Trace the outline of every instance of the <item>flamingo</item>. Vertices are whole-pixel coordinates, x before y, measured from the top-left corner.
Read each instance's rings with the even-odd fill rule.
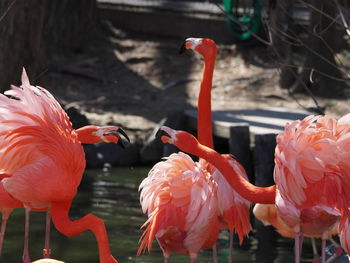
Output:
[[[237,232],[241,245],[245,236],[251,231],[250,216],[250,203],[234,191],[229,185],[219,170],[203,159],[198,160],[204,168],[212,174],[213,178],[217,183],[217,194],[220,225],[222,229],[229,229],[230,233],[229,252],[229,263],[233,262],[232,261],[233,232]],[[187,38],[180,50],[181,53],[190,48],[204,57],[204,65],[198,101],[198,141],[202,144],[214,150],[212,129],[211,98],[211,92],[213,75],[217,51],[217,47],[215,43],[212,39],[204,38]],[[229,155],[223,155],[240,175],[246,180],[248,179],[245,169],[233,158]],[[214,246],[214,254],[216,250]]]
[[[326,207],[318,206],[302,209],[298,209],[290,203],[283,201],[277,191],[277,200],[276,202],[277,206],[283,205],[282,209],[286,210],[284,215],[288,215],[283,221],[279,214],[276,205],[268,204],[257,204],[254,206],[253,213],[257,219],[261,221],[265,225],[272,225],[281,236],[289,238],[294,238],[295,236],[294,228],[300,221],[300,232],[306,237],[310,237],[312,241],[314,257],[316,260],[317,254],[316,245],[313,238],[322,238],[322,254],[325,249],[325,242],[327,238],[331,239],[331,236],[337,234],[337,230],[338,224],[341,214],[339,210]],[[320,258],[325,258],[324,253]]]
[[[182,153],[178,153],[155,165],[140,186],[141,193],[140,197],[143,213],[147,212],[149,217],[144,226],[149,225],[141,237],[141,243],[138,254],[147,247],[150,252],[152,240],[156,237],[163,251],[165,262],[167,262],[170,252],[190,254],[191,262],[194,262],[200,248],[205,248],[216,243],[219,220],[220,225],[237,231],[241,242],[244,236],[250,231],[249,210],[249,203],[233,191],[222,178],[221,174],[214,167],[201,158],[198,163],[194,163],[189,156]],[[211,113],[211,102],[210,95],[217,48],[215,43],[212,39],[192,38],[187,38],[181,49],[181,53],[187,49],[193,49],[204,57],[204,66],[198,102],[198,140],[209,147],[213,148],[213,143]],[[175,211],[181,203],[182,215],[181,219],[186,218],[185,222],[176,221],[173,217],[165,222],[164,214],[169,213],[164,211]],[[201,232],[195,233],[190,229],[199,227],[192,220],[201,213],[206,215],[208,219],[206,223],[200,226]],[[247,180],[247,177],[244,170],[232,157],[226,156],[234,168]],[[192,192],[199,192],[198,186],[204,189],[210,189],[210,191],[206,190],[205,201]],[[175,200],[176,190],[187,196],[187,202],[182,195],[179,201]],[[186,180],[191,173],[193,178],[200,178],[199,183]],[[201,242],[190,244],[194,239],[193,234],[196,238],[201,237]],[[191,202],[203,203],[199,206],[195,206],[194,212],[192,209]],[[215,233],[209,237],[204,235],[204,231]],[[172,236],[166,240],[159,236],[168,236]],[[214,201],[216,205],[216,212],[213,207]],[[157,224],[162,219],[162,225]],[[178,184],[174,184],[175,177]],[[171,199],[170,203],[164,199]],[[205,202],[211,203],[209,207]],[[174,226],[178,231],[173,231]],[[165,244],[171,241],[171,245]],[[200,177],[197,175],[200,170]],[[207,238],[211,242],[206,242]],[[181,238],[175,237],[181,235]],[[214,260],[216,260],[214,252]]]
[[[329,116],[309,116],[301,121],[295,121],[286,125],[285,130],[277,138],[277,145],[275,155],[275,167],[274,174],[276,185],[266,188],[259,188],[241,180],[228,165],[227,161],[214,151],[202,145],[191,135],[182,131],[176,131],[166,127],[160,128],[168,134],[160,139],[165,143],[172,143],[183,151],[205,159],[213,164],[223,174],[230,185],[243,197],[252,202],[261,203],[273,203],[277,188],[281,197],[277,205],[281,217],[288,217],[288,213],[283,213],[284,206],[283,202],[290,202],[299,209],[305,209],[320,206],[329,211],[335,208],[342,213],[339,226],[341,243],[346,251],[349,238],[348,221],[348,205],[349,195],[347,190],[349,186],[348,172],[349,134],[349,116],[341,118],[338,122]],[[300,262],[300,221],[294,228],[295,234],[295,262]]]
[[[215,243],[218,235],[219,227],[219,222],[217,217],[216,184],[210,174],[202,168],[198,162],[194,162],[189,155],[180,152],[172,154],[165,160],[156,164],[149,173],[147,178],[144,179],[140,185],[141,192],[140,197],[143,212],[148,214],[148,219],[142,227],[148,226],[140,238],[141,242],[138,252],[138,255],[147,248],[150,252],[153,239],[156,238],[163,252],[164,258],[164,262],[167,263],[170,253],[189,254],[191,262],[195,261],[198,251],[203,248],[211,248]]]
[[[83,127],[76,130],[78,137],[79,141],[84,144],[90,144],[100,142],[108,142],[121,143],[121,140],[119,140],[119,133],[123,134],[126,139],[129,140],[127,135],[120,127],[114,126],[103,126],[101,127],[93,125],[89,125]],[[23,208],[23,204],[19,201],[11,197],[5,190],[2,184],[0,184],[0,212],[2,213],[2,217],[0,235],[0,258],[1,256],[2,248],[7,222],[8,218],[14,208]],[[45,246],[43,250],[43,254],[44,258],[49,258],[51,252],[49,248],[50,224],[50,213],[48,208],[47,213],[46,223]],[[23,257],[28,263],[29,259],[28,245],[25,245],[25,248]],[[26,226],[27,232],[28,230],[29,222],[27,222]],[[28,240],[28,234],[26,231],[26,240]],[[2,179],[7,176],[3,175]],[[25,241],[26,244],[29,241]]]
[[[315,221],[321,226],[321,222],[324,223],[322,232],[324,236],[322,254],[322,262],[325,262],[325,238],[332,227],[347,210],[349,197],[348,190],[350,183],[346,173],[347,165],[347,153],[344,148],[349,143],[347,138],[349,133],[350,125],[346,123],[344,118],[338,121],[328,116],[309,116],[300,121],[298,120],[286,125],[284,132],[278,135],[275,153],[275,164],[274,177],[280,198],[276,199],[277,208],[282,219],[291,227],[295,233],[295,262],[300,262],[301,233],[302,213],[295,215],[299,220],[297,221],[290,215],[289,204],[296,207],[299,212],[309,208],[315,215],[321,218]]]
[[[80,139],[87,138],[88,131],[92,131],[93,127],[87,127],[78,132],[73,129],[68,117],[54,97],[44,88],[31,86],[25,71],[23,70],[21,87],[12,86],[10,91],[5,91],[5,95],[0,94],[0,139],[0,150],[3,155],[0,161],[0,173],[4,176],[0,184],[9,195],[23,204],[29,216],[29,209],[42,210],[50,210],[53,223],[60,232],[68,236],[74,236],[91,229],[97,240],[100,258],[100,263],[117,263],[116,259],[110,253],[107,234],[103,220],[91,214],[87,215],[80,219],[73,221],[69,219],[68,214],[72,200],[77,192],[77,188],[81,180],[85,166],[84,154],[78,134],[81,134]],[[108,140],[107,136],[114,136],[114,134],[91,134],[97,136],[102,135],[103,140]],[[119,142],[119,136],[112,141]],[[23,259],[29,262],[29,257]]]

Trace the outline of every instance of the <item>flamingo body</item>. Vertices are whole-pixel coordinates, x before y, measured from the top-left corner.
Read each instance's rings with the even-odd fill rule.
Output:
[[[51,209],[54,226],[64,234],[77,235],[89,229],[94,232],[99,246],[100,258],[100,263],[113,263],[117,262],[110,254],[107,235],[104,226],[103,221],[92,215],[73,221],[67,217],[71,202],[77,192],[85,167],[85,158],[83,149],[77,133],[72,127],[68,117],[54,97],[44,88],[31,86],[25,71],[22,72],[22,87],[12,86],[11,90],[0,95],[0,151],[3,155],[0,159],[0,173],[4,175],[0,183],[6,192],[30,209],[39,210]]]
[[[148,177],[144,179],[140,186],[141,193],[140,198],[143,211],[148,213],[149,218],[144,226],[148,225],[141,238],[141,243],[138,254],[147,247],[150,251],[153,238],[157,239],[166,257],[171,253],[190,254],[194,258],[201,248],[209,248],[214,244],[217,238],[219,228],[216,210],[216,184],[208,172],[204,172],[200,164],[195,162],[186,154],[180,152],[171,155],[164,161],[157,163],[149,173]]]

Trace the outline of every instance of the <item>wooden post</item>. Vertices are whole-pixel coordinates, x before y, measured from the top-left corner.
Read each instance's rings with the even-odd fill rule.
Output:
[[[273,176],[274,162],[274,153],[276,145],[276,134],[256,134],[255,137],[255,146],[253,150],[255,185],[260,186],[269,186],[274,184]],[[257,262],[273,262],[276,256],[275,248],[278,235],[274,228],[270,226],[264,226],[259,220],[255,220],[256,237],[258,241],[258,247],[256,251],[256,256]]]
[[[249,178],[252,178],[253,172],[252,162],[251,160],[250,141],[250,137],[249,124],[244,124],[246,125],[232,126],[229,129],[230,134],[229,141],[229,150],[230,152],[240,164],[242,164],[246,171]]]
[[[256,134],[255,137],[255,145],[253,151],[254,172],[255,180],[255,184],[258,186],[269,186],[274,184],[273,176],[274,164],[274,153],[276,145],[276,134]]]

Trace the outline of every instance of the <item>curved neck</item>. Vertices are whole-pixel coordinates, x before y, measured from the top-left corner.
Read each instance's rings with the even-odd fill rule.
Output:
[[[244,198],[249,201],[255,203],[270,204],[274,204],[275,202],[276,187],[275,185],[268,187],[258,187],[250,183],[242,177],[235,172],[233,168],[228,161],[228,160],[215,151],[201,144],[197,144],[197,147],[190,153],[196,155],[200,158],[202,158],[209,162],[218,169],[225,178],[232,188]]]
[[[109,246],[109,242],[107,232],[103,220],[91,214],[89,214],[79,219],[75,220],[71,220],[69,217],[69,212],[71,204],[71,200],[64,202],[52,202],[51,209],[52,221],[57,230],[67,236],[72,237],[78,235],[88,230],[91,230],[96,238],[98,246],[99,252],[100,262],[102,263],[106,262],[111,263],[118,263],[111,254]]]
[[[212,122],[211,109],[211,92],[213,75],[214,67],[215,63],[216,53],[204,57],[204,66],[198,101],[198,112],[197,129],[198,139],[200,143],[208,147],[213,148]]]

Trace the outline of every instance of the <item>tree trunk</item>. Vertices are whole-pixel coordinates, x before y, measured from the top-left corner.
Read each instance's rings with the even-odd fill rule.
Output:
[[[29,1],[13,0],[0,0],[0,34],[1,38],[0,43],[0,89],[3,91],[9,88],[10,84],[19,84],[20,74],[22,70],[22,67],[25,67],[29,75],[30,79],[36,79],[42,59],[43,51],[42,44],[42,34],[45,9],[44,0],[33,0]]]
[[[315,8],[323,11],[312,10],[309,31],[314,33],[309,33],[308,38],[306,42],[305,49],[307,52],[305,66],[307,68],[315,69],[311,77],[310,78],[311,71],[308,69],[304,70],[303,75],[304,82],[307,83],[311,79],[312,82],[310,86],[314,94],[323,97],[335,97],[343,95],[344,84],[345,83],[336,79],[342,79],[342,75],[335,61],[335,50],[337,43],[337,32],[335,28],[335,23],[326,16],[336,18],[336,12],[334,3],[331,1],[325,1],[313,0],[312,3]]]
[[[30,79],[36,84],[40,83],[39,76],[45,71],[44,60],[45,57],[45,64],[55,54],[60,54],[70,52],[79,52],[89,40],[95,36],[97,26],[97,9],[96,0],[33,0],[29,1],[19,0],[0,0],[0,91],[2,92],[9,88],[10,84],[19,84],[22,68],[25,67]]]
[[[85,44],[95,37],[97,26],[97,7],[96,0],[49,0],[47,3],[47,13],[45,29],[45,42],[47,49],[47,54],[66,52],[81,52]]]

